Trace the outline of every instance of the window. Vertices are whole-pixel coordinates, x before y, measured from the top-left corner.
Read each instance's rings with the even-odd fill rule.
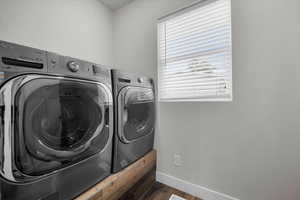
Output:
[[[158,49],[159,53],[158,68],[158,95],[160,101],[232,101],[232,55],[231,32],[231,4],[230,0],[206,0],[183,9],[160,19],[158,25]]]

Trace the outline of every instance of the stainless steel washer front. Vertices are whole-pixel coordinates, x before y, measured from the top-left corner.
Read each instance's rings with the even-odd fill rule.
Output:
[[[3,139],[3,145],[1,150],[3,157],[0,174],[9,181],[18,181],[23,182],[38,179],[42,176],[49,175],[60,169],[79,161],[99,152],[106,147],[110,138],[108,135],[103,135],[103,127],[108,125],[105,119],[108,107],[112,101],[112,97],[107,87],[101,83],[71,78],[41,75],[28,74],[19,76],[10,80],[1,87],[0,92],[1,124]],[[39,166],[35,168],[33,162],[38,162]],[[96,139],[100,137],[102,138],[101,143]],[[93,147],[93,151],[87,151]],[[97,148],[94,147],[97,143]]]

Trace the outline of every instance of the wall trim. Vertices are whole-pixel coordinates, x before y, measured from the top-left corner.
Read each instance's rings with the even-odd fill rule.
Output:
[[[212,190],[205,187],[194,184],[178,178],[172,176],[158,171],[156,173],[156,179],[157,181],[187,193],[202,199],[205,200],[240,200],[231,196]]]

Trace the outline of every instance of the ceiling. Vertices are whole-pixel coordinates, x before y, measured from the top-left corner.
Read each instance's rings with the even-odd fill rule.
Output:
[[[101,2],[112,10],[114,11],[120,8],[121,8],[126,5],[133,1],[134,0],[100,0]]]

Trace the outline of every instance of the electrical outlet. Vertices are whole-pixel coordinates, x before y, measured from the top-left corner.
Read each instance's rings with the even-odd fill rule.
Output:
[[[181,155],[177,154],[174,154],[173,157],[173,162],[175,166],[182,166],[182,159]]]

